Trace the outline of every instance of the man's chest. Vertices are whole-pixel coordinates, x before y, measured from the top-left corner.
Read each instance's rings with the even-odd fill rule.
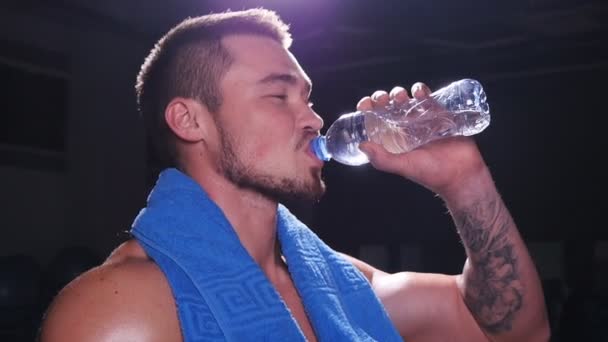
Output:
[[[293,316],[308,341],[316,341],[316,337],[303,305],[300,297],[292,282],[290,282],[279,287],[275,287]]]

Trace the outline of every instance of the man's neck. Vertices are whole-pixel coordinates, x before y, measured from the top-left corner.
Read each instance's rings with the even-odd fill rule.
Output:
[[[255,261],[266,273],[270,277],[278,265],[282,264],[280,249],[276,240],[277,211],[278,203],[252,190],[240,188],[223,178],[202,176],[190,175],[195,181],[203,187],[209,196],[221,209],[238,236],[241,243]]]

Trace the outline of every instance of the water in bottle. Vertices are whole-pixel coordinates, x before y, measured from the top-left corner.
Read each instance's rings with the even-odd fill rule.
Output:
[[[387,107],[370,111],[359,111],[342,115],[329,128],[326,135],[318,137],[312,141],[311,148],[319,159],[327,161],[332,159],[347,165],[360,165],[369,162],[367,156],[357,148],[361,142],[370,141],[383,145],[386,150],[393,153],[407,152],[436,139],[453,136],[470,136],[483,131],[490,123],[489,108],[484,90],[479,82],[469,79],[463,79],[438,90],[423,100],[412,99],[402,104],[397,104],[391,101]]]

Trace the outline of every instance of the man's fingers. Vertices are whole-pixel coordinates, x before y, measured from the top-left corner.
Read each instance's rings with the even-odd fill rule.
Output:
[[[358,111],[368,111],[373,109],[373,105],[372,100],[370,96],[366,96],[359,101],[356,107]]]
[[[408,95],[407,90],[399,86],[395,86],[388,94],[386,91],[380,90],[375,91],[372,95],[362,98],[357,105],[357,110],[361,111],[372,110],[378,108],[386,107],[389,103],[389,101],[393,101],[398,104],[404,103],[410,100],[410,96]],[[412,87],[411,93],[413,97],[419,100],[427,98],[431,95],[431,89],[422,82],[417,82]]]
[[[429,87],[425,84],[421,82],[416,82],[412,87],[411,92],[414,98],[421,100],[426,98],[430,96],[431,95],[431,91]]]
[[[397,86],[393,88],[389,94],[390,99],[396,103],[400,104],[405,102],[409,100],[409,96],[407,92],[403,87]]]
[[[387,106],[390,100],[389,95],[386,91],[380,90],[378,90],[373,93],[371,97],[373,104],[374,108],[381,108]]]

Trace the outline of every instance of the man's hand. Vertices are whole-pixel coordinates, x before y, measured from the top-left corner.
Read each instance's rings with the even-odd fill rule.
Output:
[[[442,196],[448,196],[459,191],[461,186],[465,186],[485,171],[486,166],[473,139],[466,137],[454,137],[434,141],[406,153],[398,154],[390,153],[380,145],[372,142],[365,142],[360,145],[360,149],[367,154],[372,165],[379,170],[400,175],[420,184]],[[366,97],[360,100],[357,106],[357,110],[364,111],[387,106],[391,100],[398,104],[411,100],[407,91],[400,87],[395,87],[389,94],[384,91],[377,91],[370,97]],[[423,83],[417,83],[412,86],[412,96],[419,100],[427,99],[431,93],[430,89]]]

